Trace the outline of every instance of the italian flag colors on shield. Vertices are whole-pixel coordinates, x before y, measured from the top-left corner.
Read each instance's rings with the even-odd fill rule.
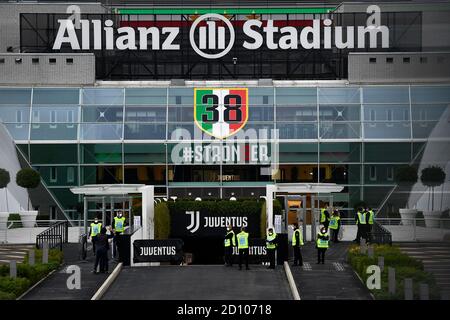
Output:
[[[248,117],[248,88],[194,88],[194,119],[197,126],[203,131],[217,138],[222,139],[230,136],[236,133],[246,124]]]

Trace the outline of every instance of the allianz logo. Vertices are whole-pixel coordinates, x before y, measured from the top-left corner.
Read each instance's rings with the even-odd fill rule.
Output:
[[[248,223],[248,217],[231,216],[227,217],[221,216],[211,216],[203,217],[202,224],[200,217],[200,211],[186,211],[185,214],[190,216],[190,224],[185,228],[194,234],[201,226],[204,228],[225,228],[228,224],[238,228],[243,227],[247,227]]]
[[[172,255],[176,255],[176,247],[174,246],[162,246],[160,247],[141,247],[140,250],[140,256],[159,256]]]

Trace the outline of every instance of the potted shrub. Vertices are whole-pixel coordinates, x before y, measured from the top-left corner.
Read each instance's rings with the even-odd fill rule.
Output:
[[[5,197],[6,203],[5,201],[6,207],[6,212],[0,212],[0,230],[4,230],[7,229],[7,223],[9,215],[8,200],[7,185],[9,184],[10,180],[10,175],[8,171],[2,168],[0,168],[0,189],[5,189]]]
[[[417,169],[412,166],[401,166],[396,171],[395,180],[399,187],[410,187],[416,183],[418,179]],[[415,218],[417,214],[417,209],[412,209],[408,208],[408,201],[406,201],[406,208],[400,208],[399,211],[401,219],[403,225],[412,225]]]
[[[26,168],[19,171],[16,176],[16,182],[18,186],[28,189],[33,189],[38,187],[40,183],[41,177],[39,173],[33,169],[29,168]],[[20,211],[19,213],[24,227],[34,227],[36,222],[36,218],[38,213],[38,211],[33,210],[29,210],[29,205],[30,201],[28,199],[28,206],[27,211]]]
[[[441,215],[441,210],[435,210],[434,201],[434,191],[435,187],[442,185],[445,181],[446,175],[442,168],[435,166],[430,166],[422,170],[420,179],[423,184],[429,188],[431,188],[431,192],[429,193],[428,206],[428,211],[424,211],[423,214],[425,219],[425,223],[427,227],[432,227],[437,228],[441,225],[439,219]],[[429,200],[431,196],[431,201]],[[431,202],[431,207],[429,206]]]

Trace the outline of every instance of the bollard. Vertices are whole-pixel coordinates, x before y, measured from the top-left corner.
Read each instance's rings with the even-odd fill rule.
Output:
[[[366,249],[367,249],[366,245],[366,241],[363,237],[360,241],[360,253],[362,254],[366,254]]]
[[[382,256],[378,256],[378,266],[380,267],[380,271],[383,272],[384,270],[384,257]]]
[[[420,286],[420,300],[429,300],[429,288],[428,284],[424,283],[421,283]]]
[[[35,251],[34,249],[30,249],[28,255],[28,264],[32,266],[35,265]]]
[[[17,265],[15,260],[11,260],[13,261],[10,261],[10,277],[13,278],[17,278]]]
[[[368,254],[369,258],[373,258],[374,256],[374,247],[371,245],[367,247],[368,251]]]
[[[394,295],[396,291],[396,287],[395,272],[395,268],[388,267],[388,289],[389,293]]]
[[[42,261],[43,264],[47,264],[48,263],[49,247],[47,242],[44,242],[43,244]]]
[[[410,278],[405,278],[404,281],[404,288],[405,300],[413,300],[413,280]]]

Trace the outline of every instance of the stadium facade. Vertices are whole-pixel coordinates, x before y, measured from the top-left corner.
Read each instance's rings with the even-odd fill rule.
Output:
[[[362,201],[388,215],[407,205],[425,210],[429,203],[427,189],[420,182],[408,189],[398,188],[395,179],[396,169],[411,164],[419,169],[436,164],[449,173],[450,114],[450,2],[392,2],[364,3],[318,1],[314,3],[241,1],[225,4],[214,2],[175,2],[156,4],[136,1],[80,2],[40,1],[32,4],[24,2],[0,2],[0,119],[16,146],[21,166],[32,166],[42,174],[46,191],[29,191],[33,204],[39,203],[40,214],[49,214],[54,218],[63,212],[67,217],[77,218],[77,205],[83,199],[69,191],[71,187],[89,184],[154,184],[156,194],[164,197],[201,198],[259,197],[265,195],[267,184],[291,182],[314,183],[335,183],[344,187],[341,193],[333,195],[333,202],[345,211]],[[236,152],[229,162],[221,158],[207,159],[208,147],[225,145]],[[436,201],[444,211],[449,206],[447,181],[438,191]],[[214,124],[215,108],[224,106],[225,124]],[[276,162],[279,170],[266,170]]]

